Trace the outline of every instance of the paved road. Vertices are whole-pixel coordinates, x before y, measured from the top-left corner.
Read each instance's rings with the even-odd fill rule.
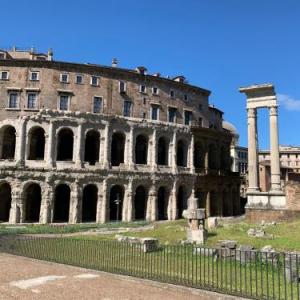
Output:
[[[116,275],[69,266],[4,254],[0,254],[0,299],[6,300],[11,299],[34,300],[36,299],[43,300],[53,299],[58,300],[74,300],[78,299],[83,300],[87,299],[91,300],[95,299],[100,300],[154,300],[158,299],[171,300],[210,300],[239,299],[236,298],[203,291],[154,282],[147,280],[136,279],[131,277]]]

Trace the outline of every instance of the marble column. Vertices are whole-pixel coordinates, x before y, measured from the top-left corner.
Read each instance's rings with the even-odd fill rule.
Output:
[[[270,145],[271,167],[271,191],[281,191],[280,172],[280,164],[279,151],[278,130],[278,110],[277,106],[274,106],[269,108],[270,127]]]
[[[49,167],[53,167],[54,158],[52,157],[54,156],[53,152],[55,144],[54,139],[54,133],[55,135],[54,128],[54,123],[50,121],[48,134],[47,141],[47,145],[46,162]]]
[[[83,141],[84,141],[83,134],[83,125],[81,124],[79,124],[77,130],[77,135],[75,159],[76,167],[81,168],[83,165],[83,158],[84,154]]]
[[[252,108],[249,108],[248,111],[248,182],[249,180],[248,187],[248,192],[259,191],[258,172],[258,165],[257,144],[257,113],[256,109]]]
[[[133,169],[134,167],[135,162],[134,159],[134,149],[135,145],[134,140],[134,128],[132,125],[130,128],[129,136],[126,147],[127,151],[127,155],[124,157],[127,157],[127,162],[129,169]],[[125,162],[126,164],[126,161]]]

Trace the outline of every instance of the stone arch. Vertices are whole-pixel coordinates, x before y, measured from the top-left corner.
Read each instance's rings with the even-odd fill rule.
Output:
[[[31,182],[24,187],[23,195],[24,207],[24,214],[25,212],[24,219],[23,217],[24,222],[39,222],[40,218],[40,212],[41,208],[42,196],[41,188],[39,184],[34,182]]]
[[[122,163],[124,163],[125,142],[125,134],[120,132],[116,132],[112,135],[111,148],[111,165],[114,166],[118,166]]]
[[[148,195],[148,190],[142,185],[141,185],[137,187],[135,191],[134,202],[134,212],[135,216],[134,219],[137,220],[145,220],[146,218],[147,205]]]
[[[44,160],[45,144],[45,132],[43,128],[39,126],[34,126],[36,127],[31,128],[28,134],[28,160]]]
[[[120,185],[113,185],[110,190],[109,207],[110,217],[110,221],[122,221],[122,214],[124,195],[124,187]]]
[[[58,132],[57,139],[57,160],[60,161],[72,161],[73,159],[74,138],[74,136],[73,131],[69,128],[63,128]]]
[[[200,141],[196,141],[194,145],[194,167],[197,168],[201,169],[205,167],[205,153],[204,148],[201,142]]]
[[[0,149],[1,159],[14,159],[15,157],[16,137],[16,130],[13,126],[9,125],[6,125],[1,128],[0,133],[0,145],[1,145]]]
[[[7,222],[9,221],[9,217],[12,199],[12,195],[11,188],[10,184],[6,182],[2,182],[0,185],[0,222]]]
[[[138,164],[147,164],[148,152],[148,144],[149,140],[147,136],[142,134],[141,134],[136,137],[135,148],[135,163]]]
[[[100,140],[100,135],[98,131],[94,130],[90,130],[86,133],[85,144],[84,161],[89,163],[91,165],[95,165],[95,163],[99,161]]]
[[[169,143],[168,139],[164,137],[160,137],[158,140],[157,159],[157,164],[160,165],[168,165],[169,151]]]
[[[167,214],[169,199],[169,194],[167,188],[163,186],[162,186],[158,189],[157,196],[157,200],[158,216],[158,220],[167,220],[168,218],[168,212]]]
[[[66,184],[62,183],[58,185],[57,185],[55,189],[54,202],[54,207],[53,222],[69,222],[70,201],[71,193],[70,187]]]
[[[177,142],[176,151],[176,158],[177,166],[183,167],[187,167],[187,163],[188,149],[186,141],[185,141],[181,139]]]
[[[217,148],[215,144],[210,144],[209,147],[208,160],[208,164],[210,169],[217,169]]]
[[[95,222],[96,220],[97,209],[98,195],[98,189],[96,185],[92,184],[88,184],[83,188],[82,203],[82,222]]]
[[[177,192],[176,203],[177,201],[177,215],[179,219],[183,217],[182,216],[183,210],[187,209],[187,191],[185,186],[181,185],[180,185]]]

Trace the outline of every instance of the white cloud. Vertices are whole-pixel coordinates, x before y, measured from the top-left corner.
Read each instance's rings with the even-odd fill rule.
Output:
[[[292,111],[300,111],[300,99],[296,99],[291,97],[291,96],[283,94],[279,94],[277,95],[279,103],[279,104],[285,108],[286,109]]]

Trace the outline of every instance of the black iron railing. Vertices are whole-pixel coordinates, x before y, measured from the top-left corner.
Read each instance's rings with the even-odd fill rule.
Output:
[[[69,238],[50,238],[15,236],[2,236],[0,240],[0,252],[18,255],[98,270],[144,278],[198,288],[255,299],[283,299],[300,300],[299,284],[300,268],[300,257],[294,253],[263,252],[205,248],[189,245],[185,246],[175,245],[164,245],[155,251],[147,252],[142,244],[102,240],[96,240]]]

